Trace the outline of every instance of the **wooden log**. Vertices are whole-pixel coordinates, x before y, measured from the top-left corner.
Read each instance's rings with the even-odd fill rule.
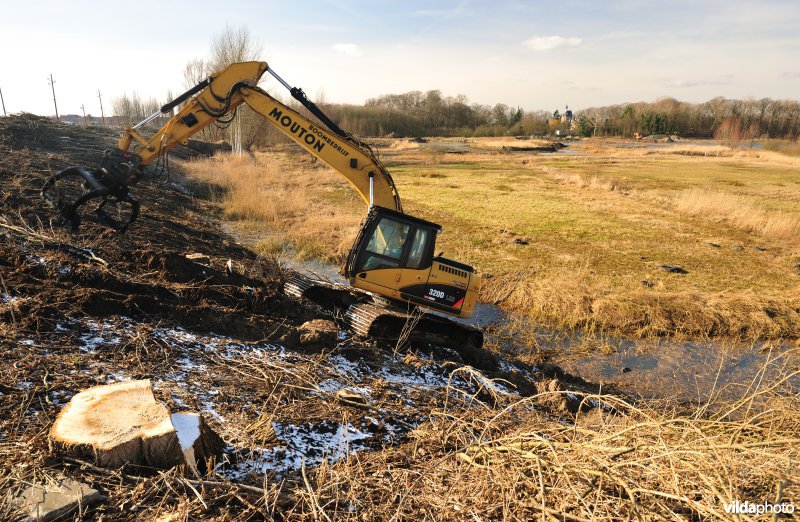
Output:
[[[76,394],[59,414],[50,432],[50,439],[55,449],[72,456],[89,460],[102,467],[117,468],[127,464],[165,469],[182,464],[195,473],[205,470],[206,460],[220,455],[224,447],[223,441],[206,425],[201,416],[195,413],[179,413],[171,415],[165,405],[155,401],[149,379],[94,387]]]

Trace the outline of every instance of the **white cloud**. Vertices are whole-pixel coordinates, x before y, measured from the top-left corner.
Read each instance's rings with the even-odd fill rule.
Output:
[[[563,47],[577,47],[583,43],[583,39],[576,37],[548,36],[535,36],[523,42],[523,44],[529,48],[538,51],[550,50]]]
[[[348,56],[357,57],[363,55],[363,51],[359,47],[358,45],[351,43],[338,43],[332,46],[332,48],[339,53]]]
[[[666,81],[664,84],[665,87],[684,88],[711,86],[717,86],[728,85],[732,83],[730,80],[723,79],[717,80],[685,80],[679,79],[677,80]]]

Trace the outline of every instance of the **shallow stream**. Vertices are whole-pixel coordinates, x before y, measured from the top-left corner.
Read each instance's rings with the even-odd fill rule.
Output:
[[[455,320],[484,329],[489,343],[493,340],[512,351],[527,353],[530,347],[515,344],[509,330],[529,329],[534,332],[539,348],[547,352],[548,360],[568,373],[594,383],[611,386],[618,390],[648,398],[669,398],[704,401],[713,396],[738,396],[749,387],[758,385],[760,381],[769,382],[773,378],[792,369],[797,369],[800,362],[797,349],[788,343],[753,343],[710,341],[684,341],[669,339],[637,339],[620,337],[588,338],[579,332],[563,332],[547,330],[516,314],[510,313],[486,303],[479,303],[471,318]],[[299,261],[291,259],[284,263],[287,267],[314,278],[346,284],[346,280],[338,274],[336,267],[312,261]],[[800,387],[800,375],[790,380],[793,386]]]

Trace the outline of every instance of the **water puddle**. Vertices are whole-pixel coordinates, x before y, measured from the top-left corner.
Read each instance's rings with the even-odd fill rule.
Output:
[[[756,387],[760,381],[771,382],[798,366],[798,354],[787,345],[770,347],[765,345],[725,344],[717,342],[641,341],[626,340],[621,342],[612,354],[572,352],[568,349],[555,361],[567,371],[597,383],[608,384],[628,392],[647,398],[669,398],[706,400],[712,396],[733,397],[740,396],[750,387]],[[789,380],[788,385],[800,388],[800,375]]]

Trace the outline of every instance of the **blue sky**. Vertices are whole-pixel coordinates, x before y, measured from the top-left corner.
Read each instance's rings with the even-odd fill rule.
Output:
[[[349,1],[343,0],[285,1],[230,0],[226,2],[150,0],[131,2],[5,0],[0,13],[0,85],[8,112],[54,113],[47,77],[53,72],[60,113],[80,113],[82,103],[90,114],[100,114],[96,94],[100,88],[109,108],[111,98],[127,91],[165,101],[166,91],[179,92],[184,88],[182,70],[189,60],[207,55],[213,38],[227,27],[246,27],[263,49],[263,58],[292,84],[303,87],[312,98],[321,94],[330,102],[360,103],[380,94],[439,89],[446,95],[465,94],[473,103],[503,103],[531,110],[586,107],[670,97],[699,103],[715,96],[800,99],[800,2],[792,1],[527,1]],[[276,93],[281,91],[272,80],[263,86]]]

